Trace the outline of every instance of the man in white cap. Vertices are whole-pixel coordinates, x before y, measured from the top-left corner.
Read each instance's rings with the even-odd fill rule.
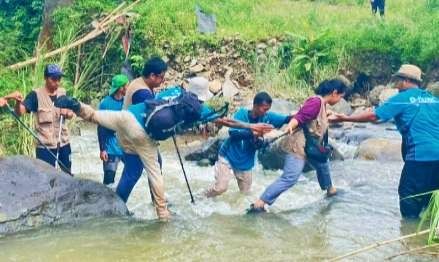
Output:
[[[422,80],[421,76],[422,74],[421,69],[413,65],[405,64],[393,75],[392,82],[399,93],[386,101],[380,106],[373,111],[349,116],[337,114],[328,119],[332,122],[340,122],[344,121],[357,122],[381,122],[393,119],[402,137],[402,157],[405,163],[401,175],[399,187],[398,191],[400,200],[400,212],[404,218],[418,218],[422,210],[428,204],[431,194],[413,197],[413,196],[439,189],[439,99],[420,87]]]

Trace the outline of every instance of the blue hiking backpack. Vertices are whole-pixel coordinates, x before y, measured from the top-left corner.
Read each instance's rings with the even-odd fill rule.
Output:
[[[186,91],[182,88],[178,88],[180,93],[179,95],[168,100],[161,99],[147,100],[144,101],[145,105],[145,130],[150,137],[155,140],[164,140],[176,134],[177,129],[190,125],[200,120],[201,117],[202,105],[195,94]],[[172,94],[177,94],[175,88]]]

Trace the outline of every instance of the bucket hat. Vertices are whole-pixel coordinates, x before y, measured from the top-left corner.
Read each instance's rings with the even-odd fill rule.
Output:
[[[400,67],[400,69],[392,76],[395,77],[401,77],[410,79],[418,82],[422,82],[422,72],[420,68],[414,65],[409,64],[405,64]]]
[[[206,78],[202,77],[196,77],[188,79],[189,85],[187,89],[187,91],[193,93],[198,96],[199,100],[204,102],[213,97],[213,95],[209,90],[209,82]]]

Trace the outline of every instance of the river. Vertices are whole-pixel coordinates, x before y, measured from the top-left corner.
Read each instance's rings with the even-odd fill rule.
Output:
[[[269,213],[258,215],[246,215],[245,210],[259,195],[281,172],[264,171],[258,165],[254,173],[252,194],[241,195],[235,182],[231,181],[229,189],[225,194],[215,199],[203,199],[200,195],[213,181],[213,167],[199,167],[190,162],[184,162],[196,199],[196,205],[191,204],[177,156],[171,145],[165,145],[163,152],[164,162],[163,171],[165,178],[167,196],[173,216],[172,222],[162,224],[156,220],[149,194],[145,175],[137,184],[128,202],[129,209],[134,213],[133,218],[111,218],[95,219],[79,225],[48,227],[0,238],[0,261],[320,261],[343,254],[381,240],[394,238],[416,231],[416,224],[401,221],[398,207],[397,188],[399,176],[402,166],[402,162],[388,162],[349,160],[331,163],[333,182],[339,190],[338,196],[328,199],[319,188],[314,172],[306,173],[294,188],[284,193],[270,209]],[[78,177],[101,181],[101,163],[98,157],[98,147],[94,130],[85,130],[82,135],[73,138],[73,171]],[[425,239],[415,239],[385,246],[351,258],[352,261],[380,261],[387,257],[424,244]],[[431,256],[408,255],[397,257],[395,261],[435,261]]]

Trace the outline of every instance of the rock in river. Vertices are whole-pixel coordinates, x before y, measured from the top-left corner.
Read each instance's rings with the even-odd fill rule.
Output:
[[[69,223],[76,223],[86,219],[107,216],[128,216],[128,209],[122,200],[112,191],[100,183],[89,180],[74,178],[55,169],[46,163],[39,160],[21,156],[15,156],[0,159],[0,235],[13,233],[24,230],[35,228],[39,226]]]

